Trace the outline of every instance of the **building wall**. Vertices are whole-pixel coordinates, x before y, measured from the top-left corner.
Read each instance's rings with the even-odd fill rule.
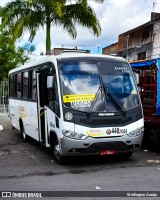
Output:
[[[134,48],[128,50],[126,58],[128,61],[135,61],[139,59],[139,56],[137,56],[143,53],[146,52],[146,57],[144,58],[142,58],[142,60],[147,59],[151,59],[152,57],[152,42],[145,44],[141,46],[138,46]],[[141,58],[140,59],[141,61]]]
[[[139,45],[140,47],[142,42],[141,33],[136,33],[135,35],[131,37],[131,42],[132,40],[131,45],[132,43],[131,48],[137,48]]]
[[[137,60],[141,57],[144,59],[146,58],[151,59],[152,55],[152,43],[153,27],[150,25],[142,29],[137,30],[132,32],[132,31],[127,32],[129,33],[122,34],[119,36],[118,47],[118,55],[123,57],[127,59],[128,61],[132,61]],[[146,55],[144,56],[146,57],[139,56],[143,54]]]
[[[118,43],[118,52],[124,50],[125,48],[125,44],[126,36],[122,34],[120,36],[119,34]]]
[[[141,58],[146,59],[151,59],[160,57],[160,13],[151,13],[151,20],[148,22],[134,29],[128,31],[119,35],[118,40],[117,54],[120,56],[125,58],[129,61],[135,61]],[[105,48],[104,54],[109,54],[109,51],[114,50],[110,48],[113,45],[109,45],[111,46]]]
[[[108,55],[117,54],[118,48],[118,43],[114,43],[116,44],[111,45],[108,47],[102,49],[102,54]]]
[[[152,58],[156,58],[160,57],[160,21],[159,21],[155,23],[153,30],[153,45]]]

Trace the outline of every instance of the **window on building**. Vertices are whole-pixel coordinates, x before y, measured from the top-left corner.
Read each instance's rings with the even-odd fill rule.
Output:
[[[141,52],[143,53],[139,53],[138,56],[138,60],[145,60],[146,58],[146,52]]]
[[[149,30],[145,30],[147,31],[143,31],[142,34],[142,40],[149,38]]]

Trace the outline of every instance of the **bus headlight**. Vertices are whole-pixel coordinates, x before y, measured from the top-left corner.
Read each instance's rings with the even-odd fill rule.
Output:
[[[132,131],[129,133],[126,134],[130,137],[135,137],[141,135],[144,131],[144,127],[142,127],[137,129],[133,131]]]
[[[72,139],[81,140],[86,140],[84,139],[88,138],[88,136],[82,133],[77,133],[73,131],[67,130],[63,130],[62,132],[64,136],[65,136]]]

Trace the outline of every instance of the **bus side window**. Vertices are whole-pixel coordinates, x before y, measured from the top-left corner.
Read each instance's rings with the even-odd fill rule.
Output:
[[[31,98],[32,100],[36,100],[37,98],[37,87],[36,76],[36,72],[37,71],[33,70],[31,72],[31,85],[30,83],[31,89],[30,87],[31,93]]]
[[[53,80],[53,84],[52,88],[48,88],[47,91],[48,89],[48,105],[50,109],[54,111],[57,116],[60,117],[59,101],[58,90],[56,77],[54,74],[53,78],[54,76]]]
[[[23,75],[23,97],[24,99],[28,99],[28,80],[29,76],[28,78],[28,72],[24,72]]]
[[[21,98],[21,97],[22,91],[21,93],[22,87],[21,88],[22,84],[22,78],[21,73],[20,73],[16,75],[16,96],[17,98]]]
[[[16,79],[17,75],[13,75],[13,96],[15,99],[17,95],[16,94]]]
[[[9,96],[12,97],[14,96],[14,77],[15,76],[11,75],[9,77]]]

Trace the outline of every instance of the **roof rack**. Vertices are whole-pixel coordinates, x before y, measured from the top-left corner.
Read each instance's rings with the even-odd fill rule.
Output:
[[[62,54],[67,53],[90,53],[90,51],[88,50],[84,50],[74,49],[76,50],[72,49],[70,50],[64,50],[60,53]]]

